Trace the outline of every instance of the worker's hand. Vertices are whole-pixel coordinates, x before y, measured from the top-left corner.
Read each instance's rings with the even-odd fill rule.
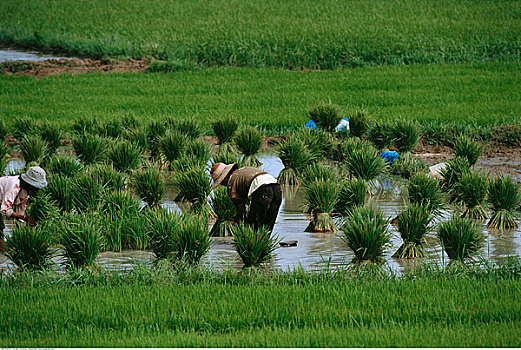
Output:
[[[26,222],[31,226],[35,226],[36,224],[36,219],[34,217],[26,216]]]

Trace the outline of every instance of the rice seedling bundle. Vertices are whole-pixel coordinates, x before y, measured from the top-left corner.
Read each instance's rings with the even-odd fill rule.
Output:
[[[340,161],[340,162],[344,161],[355,151],[363,149],[376,151],[376,150],[370,143],[355,137],[353,137],[339,143],[336,150],[335,155],[335,160]]]
[[[143,128],[134,128],[136,129],[131,129],[126,131],[126,139],[130,141],[133,145],[139,148],[141,153],[145,153],[145,152],[148,148],[148,136],[146,130]]]
[[[304,167],[301,171],[298,177],[299,181],[304,184],[309,184],[317,180],[321,180],[335,182],[339,182],[340,180],[339,176],[335,168],[330,166],[324,165],[320,163],[314,163]]]
[[[461,180],[462,176],[470,172],[470,167],[468,162],[466,158],[457,157],[448,161],[445,168],[441,170],[440,174],[442,178],[442,187],[450,193],[450,200],[451,202],[456,199],[455,188],[457,184]]]
[[[108,191],[119,190],[123,190],[126,186],[126,176],[116,170],[112,164],[100,163],[98,164],[94,164],[89,166],[86,171],[91,177],[97,179],[99,183],[104,189]]]
[[[201,159],[193,155],[183,154],[180,158],[176,159],[171,165],[171,168],[177,173],[185,172],[191,170],[189,169],[195,168],[206,169],[207,165],[206,163],[203,163]]]
[[[221,145],[225,143],[231,142],[236,131],[239,125],[238,120],[231,118],[224,118],[216,121],[212,123],[212,127],[214,132],[218,139]]]
[[[293,135],[293,138],[298,139],[304,142],[315,158],[328,158],[332,155],[335,139],[333,135],[329,132],[322,130],[317,130],[301,129]]]
[[[193,156],[194,158],[198,159],[200,164],[205,165],[210,159],[212,155],[211,148],[209,144],[205,142],[203,138],[193,139],[188,142],[186,146],[185,154],[189,156]]]
[[[349,130],[350,134],[356,137],[361,138],[366,134],[369,129],[370,125],[370,119],[366,111],[358,111],[348,117],[349,121]]]
[[[397,222],[397,228],[403,241],[403,243],[395,253],[393,256],[402,259],[409,259],[421,257],[425,257],[424,247],[423,247],[425,235],[429,232],[429,225],[432,219],[432,214],[426,207],[416,204],[411,203],[398,215]]]
[[[466,209],[462,216],[477,220],[483,220],[487,218],[487,215],[484,209],[484,204],[486,200],[489,186],[489,180],[487,175],[483,173],[478,173],[468,172],[462,176],[459,183],[457,183],[455,189],[458,200],[464,203],[466,207]]]
[[[81,268],[93,266],[96,259],[103,247],[100,222],[96,217],[91,214],[74,215],[72,220],[63,223],[61,228],[62,232],[61,241],[63,248],[64,266],[69,267]]]
[[[125,130],[134,130],[140,127],[141,123],[139,119],[137,119],[135,115],[131,112],[122,117],[120,122],[122,126]]]
[[[8,135],[9,130],[5,122],[1,119],[0,120],[0,144],[4,142]]]
[[[466,158],[470,166],[475,165],[481,155],[483,148],[483,146],[477,142],[472,140],[468,136],[461,135],[456,141],[454,147],[456,157]]]
[[[77,156],[81,162],[87,165],[96,163],[101,161],[105,159],[106,155],[106,150],[107,140],[95,135],[87,134],[83,133],[73,138],[73,147],[75,151]]]
[[[166,131],[166,127],[164,123],[159,121],[152,121],[147,128],[147,142],[151,157],[155,159],[158,158],[160,149],[160,142],[161,138],[165,135]]]
[[[80,171],[82,167],[80,163],[72,157],[64,155],[56,155],[51,158],[47,164],[46,170],[51,174],[58,175],[62,175],[68,177],[72,177],[76,175]]]
[[[2,141],[0,141],[0,176],[4,176],[6,165],[7,167],[8,159],[8,155],[9,147]]]
[[[74,133],[79,135],[88,134],[97,135],[99,132],[100,128],[100,124],[98,120],[98,119],[90,117],[80,117],[74,121],[72,125],[72,129]]]
[[[337,232],[337,228],[331,216],[337,202],[339,193],[341,188],[337,182],[320,179],[309,183],[303,184],[303,188],[305,196],[305,203],[310,209],[313,216],[309,225],[306,229],[306,232],[317,232],[332,233]]]
[[[443,192],[437,180],[428,176],[427,174],[419,173],[412,176],[409,181],[408,188],[408,199],[411,204],[415,204],[423,207],[427,209],[427,211],[437,214],[442,210],[445,204]]]
[[[409,152],[399,154],[399,158],[390,166],[390,172],[391,174],[400,176],[404,178],[408,179],[412,176],[418,173],[426,171],[428,168],[428,164],[424,161],[416,158]]]
[[[414,123],[409,121],[401,120],[396,122],[395,122],[392,128],[393,143],[400,153],[410,152],[415,148],[418,143],[420,136],[419,130],[418,126]]]
[[[212,228],[210,232],[210,236],[215,237],[224,237],[231,236],[232,232],[231,232],[236,213],[236,208],[227,192],[227,189],[221,186],[214,190],[214,195],[211,202],[211,206],[213,211],[217,217],[216,221]]]
[[[224,143],[226,144],[221,145],[218,150],[212,157],[213,162],[214,164],[220,162],[226,164],[238,163],[239,155],[237,150],[233,145],[229,143]]]
[[[208,223],[208,219],[198,215],[188,214],[183,214],[179,222],[179,226],[174,234],[175,256],[174,254],[175,260],[188,263],[190,265],[197,265],[208,251],[211,243],[209,234]]]
[[[478,229],[475,223],[468,219],[454,216],[448,221],[440,224],[437,234],[439,240],[450,260],[462,262],[476,255],[484,244],[484,236]]]
[[[329,132],[334,132],[337,126],[342,118],[339,111],[338,107],[330,103],[323,103],[312,107],[308,112],[308,116],[318,125],[319,129]]]
[[[357,207],[352,210],[350,217],[345,222],[341,229],[344,232],[342,238],[347,247],[353,251],[354,255],[353,262],[356,263],[368,261],[368,262],[379,263],[383,262],[383,256],[388,246],[390,245],[391,235],[388,231],[388,220],[384,219],[383,215],[370,207]]]
[[[255,156],[260,150],[262,143],[262,136],[258,130],[252,127],[245,127],[238,131],[234,138],[235,143],[240,151],[243,155],[241,162],[242,166],[260,166],[261,163]]]
[[[211,190],[212,185],[212,181],[208,173],[204,168],[198,167],[194,167],[182,172],[177,172],[173,182],[174,187],[179,192],[178,199],[188,201],[192,203],[192,210],[199,213],[207,208],[207,198]]]
[[[152,166],[147,166],[141,170],[134,173],[134,186],[135,190],[138,195],[148,206],[153,207],[159,205],[162,197],[164,194],[164,183],[160,171],[156,168]]]
[[[108,159],[111,160],[116,170],[123,172],[127,172],[135,169],[139,166],[142,153],[139,147],[136,146],[130,142],[125,140],[122,140],[112,144],[108,151]]]
[[[491,182],[489,187],[488,198],[491,208],[494,212],[487,225],[487,227],[502,230],[514,229],[518,227],[514,217],[513,211],[519,208],[521,197],[519,185],[509,176],[500,175],[495,180]]]
[[[113,119],[102,124],[100,128],[100,132],[104,137],[117,138],[121,137],[122,136],[124,132],[124,128],[121,120]]]
[[[26,164],[33,162],[38,162],[42,160],[46,153],[47,149],[46,142],[42,140],[39,136],[35,135],[24,136],[21,140],[20,147],[21,152]]]
[[[338,200],[335,206],[334,212],[344,217],[349,216],[354,207],[359,207],[364,206],[367,200],[367,195],[369,190],[367,182],[362,180],[352,179],[342,181],[342,185],[338,196]]]
[[[73,190],[74,194],[73,201],[73,207],[78,212],[94,211],[98,210],[101,204],[105,189],[96,177],[91,176],[89,173],[85,172],[78,175],[73,181]]]
[[[378,151],[373,149],[364,147],[364,148],[353,150],[346,158],[345,164],[350,173],[357,178],[365,180],[369,182],[374,179],[383,174],[388,168],[387,162],[379,156]]]
[[[45,231],[37,227],[33,227],[28,225],[17,225],[15,229],[12,230],[11,236],[6,238],[5,247],[5,255],[17,266],[21,269],[36,270],[40,270],[50,265],[51,261],[52,253],[48,237]]]
[[[314,156],[303,141],[295,138],[288,138],[287,140],[279,145],[278,155],[284,165],[284,169],[282,169],[278,176],[278,183],[285,185],[298,185],[299,181],[298,177],[304,167],[305,167],[315,160]]]
[[[280,240],[271,237],[271,233],[267,228],[263,227],[256,229],[244,223],[240,223],[232,228],[233,241],[233,245],[240,257],[243,263],[245,268],[250,267],[257,267],[270,261],[273,255],[273,253],[277,248]]]
[[[46,142],[47,150],[47,155],[53,155],[56,151],[61,145],[60,129],[57,125],[46,120],[41,126],[40,135],[42,139]]]
[[[31,196],[30,204],[27,209],[28,215],[33,218],[39,224],[43,222],[47,222],[57,218],[60,209],[58,206],[58,204],[49,193],[41,190],[35,195]]]
[[[392,144],[393,140],[393,134],[392,125],[387,121],[382,121],[380,122],[374,122],[369,131],[368,138],[372,143],[378,150],[382,150],[390,148]]]
[[[180,216],[161,209],[162,208],[156,208],[148,210],[145,216],[147,219],[147,231],[149,239],[150,248],[154,254],[157,261],[170,258],[176,252],[175,236],[176,232],[179,228],[180,224]]]
[[[174,130],[168,132],[161,138],[160,143],[160,148],[163,154],[168,161],[172,164],[172,162],[180,157],[183,153],[186,147],[188,142],[188,138],[179,132]]]
[[[35,135],[37,130],[37,123],[35,119],[24,116],[16,118],[14,122],[11,127],[12,131],[12,136],[16,138],[17,140],[21,141],[23,137],[33,135]]]
[[[203,128],[200,123],[196,120],[192,118],[185,118],[183,119],[176,119],[171,123],[171,127],[178,131],[182,134],[193,140],[199,138],[203,132]]]
[[[69,177],[62,175],[58,174],[47,177],[48,183],[46,190],[56,202],[58,206],[62,212],[69,212],[73,209],[74,188],[74,184]]]

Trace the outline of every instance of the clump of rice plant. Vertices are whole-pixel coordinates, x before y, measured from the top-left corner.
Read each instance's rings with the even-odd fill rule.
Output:
[[[100,128],[100,130],[101,134],[105,137],[117,138],[122,136],[124,131],[124,129],[122,121],[117,119],[113,119],[102,124]]]
[[[483,148],[483,146],[477,142],[472,140],[468,136],[461,135],[456,141],[454,147],[456,157],[466,158],[470,166],[473,166],[478,160],[481,155]]]
[[[298,178],[302,184],[308,184],[316,180],[322,180],[326,181],[339,182],[339,177],[334,167],[324,165],[320,163],[313,163],[306,166],[300,171]]]
[[[285,185],[298,185],[299,181],[298,177],[304,167],[313,162],[315,158],[312,153],[301,140],[294,138],[290,138],[279,145],[278,155],[284,165],[284,169],[282,169],[278,176],[278,183]]]
[[[17,225],[16,229],[13,229],[10,237],[7,237],[5,244],[5,255],[17,266],[21,269],[36,270],[40,270],[50,265],[51,261],[52,253],[47,233],[43,230],[37,227],[33,227],[28,225]]]
[[[141,154],[142,156],[141,150],[130,142],[125,140],[123,140],[113,144],[108,151],[108,157],[112,162],[117,171],[127,172],[135,169],[139,166],[140,162]]]
[[[212,155],[213,164],[220,162],[226,164],[230,164],[239,162],[238,161],[239,155],[237,151],[234,146],[228,143],[221,145],[216,153]]]
[[[73,205],[77,212],[81,212],[98,210],[102,200],[104,191],[104,188],[97,178],[92,176],[87,172],[81,174],[75,178],[74,177],[73,186],[74,190]]]
[[[170,258],[174,254],[176,249],[175,238],[176,231],[179,229],[180,223],[180,216],[158,208],[149,210],[146,216],[147,220],[147,230],[151,249],[157,261]]]
[[[174,254],[173,256],[177,261],[186,262],[190,265],[197,265],[208,251],[211,244],[208,227],[208,220],[198,215],[187,214],[183,214],[179,223],[179,226],[174,234]]]
[[[257,267],[271,260],[273,253],[278,247],[279,240],[271,237],[271,232],[263,226],[257,229],[254,228],[244,223],[240,223],[232,228],[233,244],[243,263],[245,268],[252,267]]]
[[[315,122],[320,129],[329,132],[334,132],[337,126],[342,118],[339,111],[338,107],[330,103],[323,103],[315,106],[311,108],[308,112],[309,117]]]
[[[64,266],[69,267],[81,268],[88,267],[93,265],[103,246],[101,232],[101,226],[97,218],[89,214],[84,214],[80,215],[75,215],[73,221],[64,222],[61,228],[62,230],[61,242],[63,247]]]
[[[381,175],[388,169],[387,162],[379,156],[378,151],[368,148],[360,148],[362,149],[353,150],[353,152],[347,155],[345,164],[350,173],[357,178],[370,181]]]
[[[250,127],[245,127],[236,133],[234,140],[237,146],[240,151],[243,155],[241,162],[242,166],[254,166],[256,167],[262,164],[255,156],[260,150],[262,143],[262,136],[258,130],[254,128]]]
[[[8,155],[9,147],[2,141],[0,141],[0,176],[4,176],[5,170],[8,163]]]
[[[47,155],[51,155],[55,153],[58,148],[60,147],[61,143],[60,129],[57,125],[46,120],[41,126],[40,135],[42,139],[46,142],[47,148]]]
[[[38,162],[42,160],[46,153],[47,147],[46,142],[42,140],[39,136],[33,135],[29,135],[23,137],[20,144],[20,148],[22,156],[27,164],[33,162]]]
[[[210,236],[215,237],[224,237],[231,236],[232,232],[233,224],[234,219],[236,215],[236,208],[227,192],[226,188],[220,186],[214,190],[214,196],[211,202],[212,210],[217,215],[217,219],[210,232]]]
[[[177,119],[172,122],[171,125],[177,131],[191,139],[196,139],[201,136],[203,132],[203,128],[201,124],[193,118],[186,118],[182,119]]]
[[[35,195],[31,196],[30,204],[27,209],[28,215],[34,219],[38,223],[48,221],[57,218],[60,209],[57,203],[48,192],[40,191]]]
[[[368,136],[369,139],[378,150],[382,150],[390,148],[392,144],[393,140],[393,134],[392,125],[386,121],[381,122],[375,122],[370,129]]]
[[[192,210],[195,212],[200,213],[207,208],[207,198],[211,190],[212,185],[212,181],[206,170],[200,167],[193,167],[183,172],[177,172],[173,182],[174,186],[179,193],[178,198],[181,200],[189,201],[192,205]]]
[[[148,148],[148,138],[147,131],[143,128],[134,128],[136,129],[131,129],[127,130],[126,135],[126,139],[130,141],[133,145],[139,148],[141,153],[145,153],[145,152]]]
[[[400,153],[410,152],[415,148],[418,143],[420,136],[419,130],[418,126],[414,123],[409,121],[405,121],[401,120],[396,122],[392,128],[393,143]]]
[[[134,173],[134,186],[135,190],[138,195],[147,205],[151,207],[158,206],[164,194],[164,183],[160,171],[156,168],[152,166],[148,166],[143,169]]]
[[[87,164],[91,164],[102,161],[106,155],[106,150],[107,140],[103,139],[98,136],[89,134],[81,134],[73,138],[73,147],[75,151],[78,158],[82,163]]]
[[[366,134],[369,129],[370,123],[370,119],[366,111],[361,110],[349,116],[349,130],[352,135],[356,137],[361,138]]]
[[[426,171],[428,169],[428,165],[425,161],[415,158],[410,152],[406,152],[401,154],[397,160],[391,165],[390,170],[391,174],[400,176],[404,178],[408,179],[412,176],[418,173]]]
[[[445,169],[440,172],[441,177],[442,175],[443,180],[442,182],[445,189],[452,191],[463,175],[470,172],[470,166],[466,158],[457,157],[450,160],[446,163]]]
[[[160,146],[160,142],[161,138],[165,135],[166,131],[166,127],[164,123],[159,121],[153,121],[148,125],[147,130],[147,141],[148,147],[150,151],[150,155],[153,159],[157,159],[159,156]]]
[[[48,185],[46,190],[55,201],[62,212],[70,212],[73,207],[74,185],[70,178],[63,175],[57,174],[48,177]]]
[[[519,185],[509,176],[500,175],[490,184],[488,200],[494,212],[486,227],[502,230],[514,229],[518,227],[512,212],[520,206],[521,195]]]
[[[440,242],[451,261],[457,261],[462,262],[467,259],[471,258],[483,247],[484,237],[482,233],[480,233],[474,222],[468,219],[461,218],[457,216],[453,216],[449,221],[441,223],[438,230],[437,235]]]
[[[63,155],[56,155],[50,159],[50,160],[47,164],[47,170],[52,174],[58,175],[62,175],[68,177],[73,177],[79,172],[82,167],[80,163],[76,160],[69,156]]]
[[[335,206],[334,212],[344,217],[349,216],[351,212],[355,207],[359,207],[364,206],[367,200],[367,195],[369,190],[367,182],[362,180],[352,179],[350,180],[345,180],[342,182],[342,186],[338,195],[338,200]]]
[[[486,220],[487,215],[484,209],[484,204],[486,200],[489,186],[489,180],[486,174],[469,172],[461,177],[460,182],[456,184],[456,195],[459,201],[464,202],[466,209],[462,216],[477,220]]]
[[[370,143],[355,137],[352,137],[338,144],[336,149],[334,153],[334,159],[341,162],[345,161],[349,157],[352,152],[363,149],[368,150],[374,150],[376,153],[376,150]]]
[[[337,202],[339,193],[341,188],[337,182],[319,179],[309,183],[302,184],[305,196],[305,203],[310,209],[313,216],[309,225],[306,229],[306,232],[316,232],[333,233],[337,232],[337,228],[331,216]]]
[[[218,139],[220,144],[231,142],[236,131],[239,125],[238,120],[231,118],[224,118],[216,121],[212,123],[212,127],[214,132]]]
[[[194,158],[198,159],[202,165],[206,164],[210,159],[212,154],[210,145],[204,141],[204,139],[200,138],[198,139],[194,139],[189,141],[186,146],[185,154],[189,156],[193,156]]]
[[[429,225],[432,219],[432,214],[426,207],[416,204],[411,203],[398,215],[397,222],[397,228],[403,241],[403,243],[393,256],[402,259],[411,259],[425,256],[423,245],[425,236],[429,229]]]
[[[126,186],[126,179],[125,175],[117,171],[112,164],[98,163],[100,164],[94,164],[88,167],[86,171],[91,177],[97,179],[99,183],[104,189],[108,191],[119,190],[123,190]]]
[[[390,243],[391,235],[388,231],[388,220],[384,219],[383,215],[370,207],[355,207],[352,211],[348,221],[347,219],[342,227],[343,234],[342,238],[346,245],[353,251],[354,255],[353,262],[356,263],[368,261],[368,262],[379,263],[383,262],[383,256]]]
[[[329,132],[322,130],[317,130],[301,129],[293,135],[293,138],[300,140],[304,142],[315,158],[328,158],[332,155],[334,143],[334,136]]]
[[[188,142],[188,138],[176,130],[167,132],[161,139],[160,142],[160,148],[163,154],[170,164],[177,159],[182,155],[185,149]]]
[[[9,130],[5,122],[1,119],[0,120],[0,144],[4,143],[8,135],[9,131]]]
[[[37,126],[35,119],[26,116],[22,116],[17,118],[11,126],[12,132],[12,136],[16,138],[17,140],[21,141],[24,136],[34,135],[36,134]]]
[[[409,181],[408,188],[408,199],[410,203],[424,207],[430,212],[437,214],[443,209],[445,202],[443,192],[437,180],[430,177],[427,174],[419,173],[412,176]]]
[[[72,129],[74,133],[79,135],[86,134],[90,134],[94,135],[98,134],[98,133],[100,129],[100,124],[98,120],[98,119],[90,117],[80,117],[74,121],[72,125]]]

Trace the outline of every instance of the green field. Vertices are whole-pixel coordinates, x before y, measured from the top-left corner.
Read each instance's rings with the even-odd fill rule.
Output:
[[[282,132],[302,126],[308,121],[307,110],[315,104],[329,100],[342,107],[346,113],[365,107],[376,120],[387,117],[417,120],[422,124],[435,123],[470,125],[490,127],[496,124],[513,124],[519,122],[521,106],[521,66],[515,63],[490,63],[466,65],[386,66],[336,70],[301,72],[273,69],[222,68],[170,73],[150,73],[65,75],[41,78],[18,76],[0,76],[0,115],[8,121],[22,116],[61,121],[64,125],[79,117],[89,117],[109,120],[130,113],[143,120],[159,119],[165,116],[182,117],[194,116],[203,122],[224,116],[238,117],[248,124],[261,126],[273,133]]]
[[[264,1],[222,0],[188,1],[168,0],[64,1],[3,0],[0,4],[0,42],[94,57],[151,57],[208,66],[276,67],[295,68],[302,67],[328,69],[344,66],[352,67],[361,65],[429,63],[482,62],[493,60],[519,61],[521,45],[521,2],[515,1],[405,0],[374,1],[352,0],[289,0]]]

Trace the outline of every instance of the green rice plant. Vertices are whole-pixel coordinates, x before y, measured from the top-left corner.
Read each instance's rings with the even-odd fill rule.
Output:
[[[479,220],[483,220],[487,219],[487,215],[484,209],[484,204],[487,198],[489,184],[489,180],[487,175],[483,173],[477,173],[469,172],[464,174],[456,185],[455,190],[457,199],[465,204],[466,209],[462,216],[472,219]]]
[[[367,201],[367,195],[369,190],[367,182],[362,180],[354,179],[343,180],[340,191],[338,195],[338,200],[333,211],[343,217],[346,217],[350,215],[352,210],[356,207],[360,207],[364,206]]]
[[[262,142],[262,136],[260,132],[256,129],[252,127],[244,127],[237,132],[234,138],[235,143],[240,151],[243,155],[241,162],[242,166],[260,166],[261,164],[259,160],[254,156],[259,152],[261,148]]]
[[[513,214],[513,211],[520,207],[521,195],[519,185],[509,176],[500,175],[495,180],[490,183],[488,194],[488,201],[490,204],[491,208],[494,212],[486,227],[502,230],[514,229],[518,227]]]
[[[133,130],[137,129],[141,127],[141,121],[132,113],[134,112],[129,112],[122,117],[120,121],[122,126],[125,130]]]
[[[408,201],[412,204],[422,206],[432,213],[436,215],[442,210],[445,204],[443,192],[437,180],[423,173],[417,173],[410,178],[408,185]]]
[[[171,127],[178,131],[182,134],[193,140],[198,138],[202,135],[203,131],[203,127],[196,119],[192,118],[184,118],[182,119],[176,119],[171,123]]]
[[[337,148],[334,153],[334,159],[340,162],[344,161],[355,151],[361,150],[363,149],[368,150],[372,150],[376,152],[376,149],[368,142],[362,140],[356,137],[352,137],[342,141],[337,146]]]
[[[282,169],[278,176],[278,183],[285,185],[299,185],[299,175],[305,167],[315,161],[315,158],[313,154],[308,148],[304,142],[297,138],[288,138],[287,140],[279,144],[278,155],[284,165],[284,169]]]
[[[9,130],[8,126],[6,124],[3,119],[0,119],[0,144],[3,144],[8,136]]]
[[[339,111],[338,107],[329,102],[330,103],[323,103],[312,107],[308,112],[308,116],[316,123],[320,130],[323,130],[331,133],[335,131],[335,129],[341,120],[342,118]]]
[[[278,247],[279,239],[273,238],[271,236],[271,232],[263,226],[258,229],[256,229],[244,223],[240,223],[232,228],[233,244],[243,263],[245,268],[252,267],[257,267],[270,261],[273,255],[273,253]]]
[[[309,225],[306,229],[306,232],[316,232],[333,233],[337,232],[337,228],[331,216],[337,202],[339,193],[341,188],[338,182],[323,179],[319,179],[309,183],[304,183],[303,186],[305,203],[310,209],[313,216]]]
[[[202,211],[206,210],[208,205],[207,200],[208,196],[210,193],[212,185],[212,181],[208,173],[204,168],[198,167],[193,167],[183,172],[176,172],[173,182],[174,187],[179,192],[178,199],[188,201],[193,204],[191,210],[197,213],[202,213]]]
[[[99,137],[99,136],[83,133],[73,138],[73,147],[79,160],[84,164],[89,165],[104,160],[106,156],[107,140]]]
[[[100,124],[97,118],[87,117],[88,116],[83,116],[78,118],[73,122],[72,126],[72,130],[74,134],[81,135],[87,134],[96,135],[99,133],[100,128]]]
[[[399,155],[398,159],[390,166],[390,172],[391,174],[400,176],[407,179],[418,173],[427,171],[429,166],[426,162],[415,157],[410,152],[406,152]]]
[[[231,142],[236,131],[239,125],[238,121],[235,119],[227,117],[227,118],[220,119],[212,123],[212,127],[214,132],[218,139],[220,144]]]
[[[170,167],[174,160],[178,159],[183,153],[186,147],[189,139],[178,131],[174,130],[166,133],[160,140],[160,148],[162,152],[166,159],[170,162]]]
[[[83,268],[92,266],[103,247],[100,222],[94,215],[86,214],[77,215],[73,216],[73,219],[63,223],[61,229],[62,231],[61,242],[63,246],[63,254],[64,261],[63,265],[69,268]]]
[[[147,142],[150,153],[151,158],[156,159],[159,157],[160,146],[160,142],[161,138],[165,135],[166,131],[166,127],[164,123],[159,121],[152,121],[147,128]]]
[[[335,168],[330,166],[324,165],[320,163],[313,163],[303,167],[303,168],[298,176],[299,181],[303,184],[308,184],[314,182],[312,181],[320,180],[336,182],[340,181],[339,177]]]
[[[210,232],[210,236],[215,237],[224,237],[231,236],[234,223],[234,219],[236,215],[236,208],[227,192],[227,188],[220,186],[214,190],[214,195],[211,202],[211,206],[213,211],[217,217],[216,221],[212,228]]]
[[[20,117],[16,118],[14,122],[11,126],[11,130],[12,136],[16,138],[19,141],[21,141],[23,137],[37,134],[37,121],[33,118],[25,116]]]
[[[350,134],[356,137],[361,138],[366,134],[369,129],[370,125],[370,119],[366,111],[361,110],[352,114],[348,117],[349,121],[349,130]]]
[[[238,151],[237,150],[233,145],[229,143],[225,143],[219,147],[217,152],[213,154],[212,159],[212,160],[214,164],[220,162],[226,164],[238,163],[239,157]]]
[[[57,149],[61,146],[61,139],[60,128],[54,123],[52,123],[47,120],[45,120],[41,126],[40,133],[41,138],[46,142],[47,150],[47,155],[51,155],[55,153]]]
[[[378,263],[383,262],[383,256],[388,246],[390,245],[391,235],[388,230],[388,222],[381,213],[370,207],[357,207],[352,210],[350,217],[345,222],[341,229],[344,232],[342,238],[347,247],[351,249],[354,254],[353,263],[367,262]]]
[[[403,241],[403,243],[392,257],[403,259],[412,259],[420,257],[425,257],[424,245],[425,236],[429,230],[429,225],[433,218],[430,210],[427,208],[421,205],[411,203],[398,215],[397,222],[397,228]]]
[[[485,237],[478,229],[476,225],[473,221],[456,216],[453,216],[449,221],[441,223],[437,232],[437,236],[446,253],[451,261],[457,261],[462,262],[472,257],[477,254],[483,245]]]
[[[108,158],[113,164],[116,170],[123,172],[127,172],[136,169],[139,165],[142,154],[141,149],[130,142],[125,140],[122,140],[112,144],[108,151]]]
[[[178,227],[174,234],[174,242],[175,252],[173,256],[176,261],[186,262],[189,265],[197,265],[205,254],[209,251],[211,241],[210,240],[208,225],[208,219],[199,215],[187,214],[182,214]]]
[[[368,137],[371,143],[379,150],[389,149],[393,142],[393,133],[392,124],[388,121],[380,121],[378,122],[374,122],[369,131]]]
[[[209,144],[203,139],[199,138],[200,139],[193,139],[188,142],[186,146],[185,153],[186,155],[194,157],[199,160],[201,164],[206,164],[210,159],[212,155],[211,148]]]
[[[85,171],[93,178],[97,179],[99,183],[104,189],[108,191],[119,190],[123,190],[126,186],[127,179],[125,175],[117,171],[112,164],[99,163],[88,166]]]
[[[145,168],[134,173],[134,188],[139,197],[150,207],[154,207],[159,205],[162,197],[164,194],[164,182],[161,175],[160,171],[156,168],[152,166],[146,166]]]
[[[47,164],[46,170],[52,174],[57,175],[62,175],[68,177],[74,177],[81,170],[82,166],[77,160],[69,156],[65,155],[54,155]]]
[[[12,231],[11,236],[6,238],[5,247],[5,255],[17,266],[21,269],[36,270],[42,270],[50,265],[53,252],[50,245],[47,233],[38,227],[34,227],[27,225],[17,225]]]
[[[460,180],[462,176],[470,171],[470,166],[466,158],[457,157],[450,160],[446,163],[446,167],[440,173],[443,179],[442,183],[444,188],[449,191],[453,191],[456,185]]]
[[[183,154],[180,158],[176,160],[170,165],[174,172],[179,173],[186,172],[194,168],[205,169],[207,164],[200,159],[193,155]]]
[[[410,152],[416,147],[419,141],[420,136],[419,129],[416,123],[406,120],[400,120],[396,121],[392,127],[392,131],[393,143],[400,153]]]
[[[135,129],[130,129],[126,131],[126,139],[130,141],[133,145],[139,148],[141,153],[144,154],[145,152],[148,148],[148,136],[146,130],[143,128],[133,128]]]
[[[305,128],[298,131],[299,132],[294,133],[293,138],[298,139],[304,142],[315,158],[319,159],[322,158],[330,158],[332,154],[334,145],[334,136],[329,132],[322,130],[310,130]]]
[[[34,218],[37,223],[48,222],[58,217],[60,209],[57,202],[53,198],[50,193],[41,190],[36,194],[31,197],[30,203],[27,209],[28,215],[33,218]]]
[[[46,142],[42,140],[39,136],[35,135],[27,135],[29,136],[24,136],[21,140],[20,144],[20,148],[22,156],[27,164],[33,162],[38,162],[42,160],[46,153],[47,149]]]
[[[70,212],[73,207],[74,189],[74,185],[72,181],[69,177],[58,174],[47,177],[48,183],[46,190],[55,201],[62,212]]]
[[[91,176],[88,172],[83,172],[73,179],[73,207],[78,212],[97,211],[101,204],[105,190],[103,186],[96,177]]]
[[[158,207],[147,210],[145,217],[147,221],[146,226],[149,239],[150,248],[155,256],[156,262],[165,259],[169,259],[176,251],[176,244],[175,237],[176,233],[179,229],[181,219],[180,215],[171,213]]]
[[[8,163],[9,157],[8,159],[8,155],[9,147],[2,141],[0,141],[0,177],[3,176],[4,176],[6,167]]]
[[[454,145],[455,156],[467,159],[470,166],[475,165],[481,155],[483,148],[481,144],[475,141],[464,135],[460,135],[457,139]]]
[[[379,156],[379,153],[375,149],[365,148],[357,149],[347,155],[345,163],[346,167],[352,175],[359,179],[370,181],[376,178],[386,172],[388,168],[387,162]]]
[[[123,124],[121,120],[116,119],[112,119],[112,120],[107,121],[101,125],[100,130],[101,135],[103,135],[103,137],[118,138],[122,136],[123,136],[124,130]]]

